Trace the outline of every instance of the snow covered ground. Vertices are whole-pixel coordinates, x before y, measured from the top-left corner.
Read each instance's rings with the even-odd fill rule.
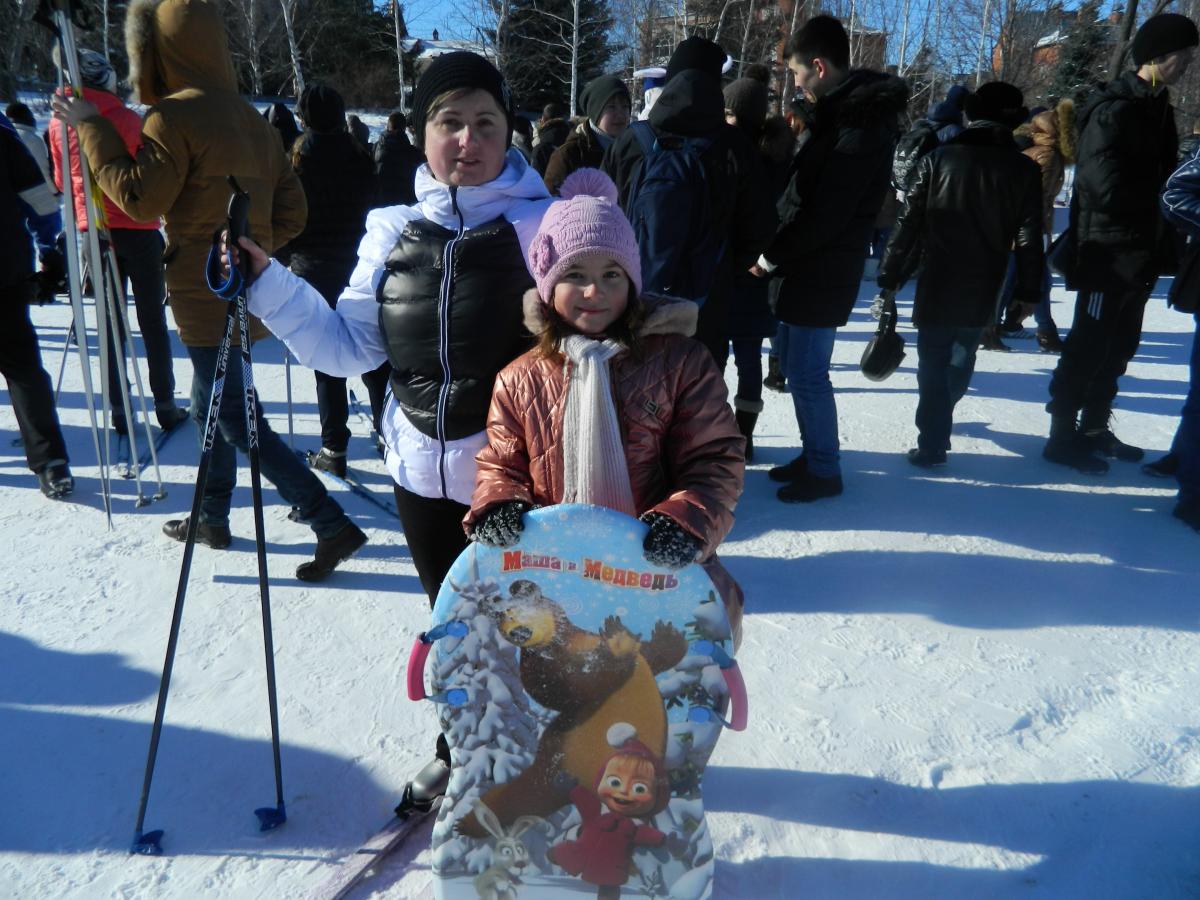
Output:
[[[1200,896],[1200,537],[1171,517],[1172,487],[1119,462],[1105,478],[1078,477],[1039,458],[1048,422],[1042,407],[1054,359],[1017,340],[1018,353],[982,353],[972,390],[960,407],[950,466],[930,474],[910,468],[901,455],[913,442],[915,346],[898,375],[880,385],[862,379],[856,364],[871,328],[863,302],[834,353],[847,493],[809,507],[780,504],[764,470],[792,457],[795,426],[788,398],[769,392],[737,525],[722,554],[748,594],[743,660],[752,704],[750,731],[722,738],[705,781],[718,862],[717,896],[747,898],[1184,898]],[[60,409],[79,486],[69,502],[45,501],[24,466],[6,393],[0,406],[0,563],[5,573],[0,629],[0,897],[265,898],[304,896],[387,817],[403,782],[430,754],[434,709],[404,699],[403,676],[409,645],[429,614],[395,520],[353,495],[338,494],[372,542],[324,585],[302,584],[292,573],[311,551],[312,536],[266,491],[288,823],[275,833],[259,834],[252,810],[274,799],[247,469],[235,498],[232,549],[196,553],[147,827],[167,830],[161,859],[128,856],[181,554],[159,527],[189,509],[197,452],[190,424],[163,451],[167,499],[135,509],[132,482],[114,481],[114,528],[105,525],[76,359],[70,358]],[[1116,429],[1126,439],[1160,451],[1168,445],[1185,389],[1191,319],[1165,309],[1160,293],[1149,307],[1141,352],[1124,381]],[[428,855],[417,845],[387,866],[355,896],[419,897],[429,890]],[[256,377],[274,425],[286,432],[282,355],[272,341],[256,348]],[[295,367],[297,447],[317,448],[318,422],[311,374]],[[56,372],[69,317],[63,304],[33,309],[47,367]],[[361,421],[353,420],[352,462],[386,502],[389,483]],[[190,366],[176,344],[180,400],[187,397]],[[1068,327],[1071,307],[1060,293],[1055,315]]]

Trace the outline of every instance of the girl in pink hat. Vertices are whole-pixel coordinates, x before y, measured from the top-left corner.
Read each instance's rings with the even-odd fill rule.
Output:
[[[487,423],[487,445],[478,453],[476,485],[465,525],[471,538],[493,546],[509,546],[520,538],[523,514],[533,507],[569,502],[602,505],[640,518],[650,526],[644,545],[645,557],[655,566],[678,568],[699,560],[705,566],[725,601],[735,639],[740,638],[741,590],[714,554],[731,527],[744,476],[744,443],[728,403],[725,383],[704,347],[687,337],[696,331],[696,304],[641,296],[640,253],[631,227],[618,205],[615,184],[597,169],[579,169],[563,182],[560,201],[552,203],[528,249],[528,262],[537,286],[524,295],[525,323],[539,343],[497,375]]]

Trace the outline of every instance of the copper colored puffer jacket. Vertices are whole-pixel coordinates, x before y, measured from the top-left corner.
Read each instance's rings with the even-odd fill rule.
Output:
[[[705,347],[679,334],[696,320],[693,303],[674,303],[660,307],[646,318],[642,360],[623,354],[611,362],[611,377],[634,498],[639,514],[652,510],[668,515],[703,543],[702,558],[711,554],[733,526],[733,512],[744,482],[744,442],[727,401],[726,386]],[[477,478],[471,509],[465,521],[468,531],[482,512],[496,504],[515,499],[542,506],[561,502],[563,491],[562,425],[571,366],[560,358],[544,358],[535,349],[520,356],[498,374],[487,421],[488,445],[477,456]],[[543,329],[535,291],[525,297],[526,325],[536,332]]]
[[[700,541],[705,567],[725,602],[735,634],[740,637],[741,589],[713,554],[734,523],[733,512],[744,483],[744,442],[728,403],[725,383],[705,346],[682,336],[694,332],[697,306],[684,302],[660,305],[649,313],[642,328],[643,352],[640,361],[623,354],[611,362],[611,377],[634,499],[639,515],[651,510],[668,515]],[[503,502],[517,500],[540,506],[561,503],[563,493],[562,428],[570,366],[560,357],[547,359],[534,350],[521,355],[497,376],[487,423],[488,444],[477,456],[477,477],[471,508],[463,523],[469,533],[486,509]],[[524,298],[526,325],[535,334],[543,330],[542,307],[533,289]]]

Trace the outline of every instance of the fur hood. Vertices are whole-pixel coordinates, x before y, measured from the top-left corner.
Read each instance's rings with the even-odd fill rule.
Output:
[[[130,65],[129,80],[138,102],[152,106],[169,96],[189,88],[237,91],[237,78],[228,46],[226,33],[219,9],[207,0],[130,0],[125,23],[126,47]]]
[[[638,333],[643,337],[659,334],[663,335],[676,334],[689,337],[695,333],[698,319],[698,306],[692,301],[645,295],[640,300],[646,308],[646,314]],[[545,315],[545,308],[535,288],[530,288],[523,297],[524,325],[532,334],[538,335],[547,327],[548,321]]]
[[[1022,146],[1035,146],[1049,148],[1057,151],[1067,165],[1075,162],[1076,141],[1075,108],[1072,99],[1063,99],[1054,110],[1046,110],[1015,130],[1014,134]],[[1020,141],[1023,137],[1028,143]]]
[[[819,132],[823,127],[876,127],[883,123],[899,133],[900,119],[907,107],[909,96],[909,85],[901,78],[866,69],[858,69],[851,72],[843,83],[817,103],[815,130]]]

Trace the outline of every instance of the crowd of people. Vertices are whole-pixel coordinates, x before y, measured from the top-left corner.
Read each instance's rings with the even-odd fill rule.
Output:
[[[998,348],[1034,314],[1042,350],[1062,353],[1049,386],[1047,460],[1093,475],[1144,453],[1111,431],[1119,378],[1138,347],[1144,306],[1159,275],[1178,271],[1171,302],[1184,311],[1200,308],[1200,156],[1181,152],[1168,88],[1186,71],[1200,38],[1189,18],[1167,13],[1145,21],[1131,43],[1133,67],[1074,110],[1068,102],[1030,113],[1019,88],[1002,82],[955,88],[922,119],[908,124],[909,89],[903,78],[851,66],[848,33],[835,17],[812,17],[782,50],[799,92],[781,117],[769,115],[768,78],[753,69],[723,85],[727,56],[715,42],[691,36],[676,47],[655,103],[636,117],[625,80],[605,74],[582,88],[578,120],[551,104],[534,129],[516,110],[505,78],[486,58],[462,50],[437,57],[419,77],[408,116],[394,112],[376,144],[329,85],[307,86],[293,111],[278,103],[261,116],[240,95],[218,7],[192,0],[137,0],[128,8],[129,80],[147,111],[141,121],[115,94],[115,74],[102,55],[83,52],[84,96],[55,95],[50,157],[39,153],[40,138],[2,121],[5,315],[0,356],[31,467],[51,496],[69,489],[68,459],[26,304],[63,279],[56,189],[77,172],[80,146],[104,195],[108,235],[133,289],[160,427],[177,425],[163,292],[192,365],[190,415],[203,424],[226,310],[205,284],[205,262],[225,213],[230,173],[252,194],[251,237],[224,252],[249,264],[253,339],[273,334],[316,376],[322,445],[311,466],[344,476],[348,443],[346,377],[364,378],[409,552],[430,602],[469,539],[504,546],[518,539],[523,514],[535,505],[589,501],[639,516],[647,523],[646,558],[659,567],[703,563],[737,621],[742,592],[715,555],[732,522],[766,387],[791,394],[800,453],[768,473],[785,503],[818,501],[844,492],[838,414],[829,365],[867,275],[879,283],[877,310],[895,310],[895,293],[916,278],[918,437],[907,459],[920,468],[947,465],[955,406],[968,389],[979,346]],[[367,538],[264,418],[258,423],[263,472],[316,535],[315,555],[296,575],[319,581],[362,546]],[[230,367],[196,539],[214,549],[227,547],[237,457],[247,441],[239,367]],[[1171,454],[1146,468],[1180,480],[1177,516],[1200,530],[1200,362],[1193,350],[1191,388]],[[1050,266],[1078,293],[1073,324],[1064,341],[1050,311]],[[1073,162],[1075,181],[1067,230],[1050,244],[1055,199]],[[731,404],[722,375],[732,352],[737,377]],[[184,541],[189,521],[167,521],[167,536]],[[441,740],[434,769],[449,763]],[[763,339],[772,343],[764,379]],[[41,262],[34,275],[30,232]],[[72,160],[61,157],[63,126]]]

